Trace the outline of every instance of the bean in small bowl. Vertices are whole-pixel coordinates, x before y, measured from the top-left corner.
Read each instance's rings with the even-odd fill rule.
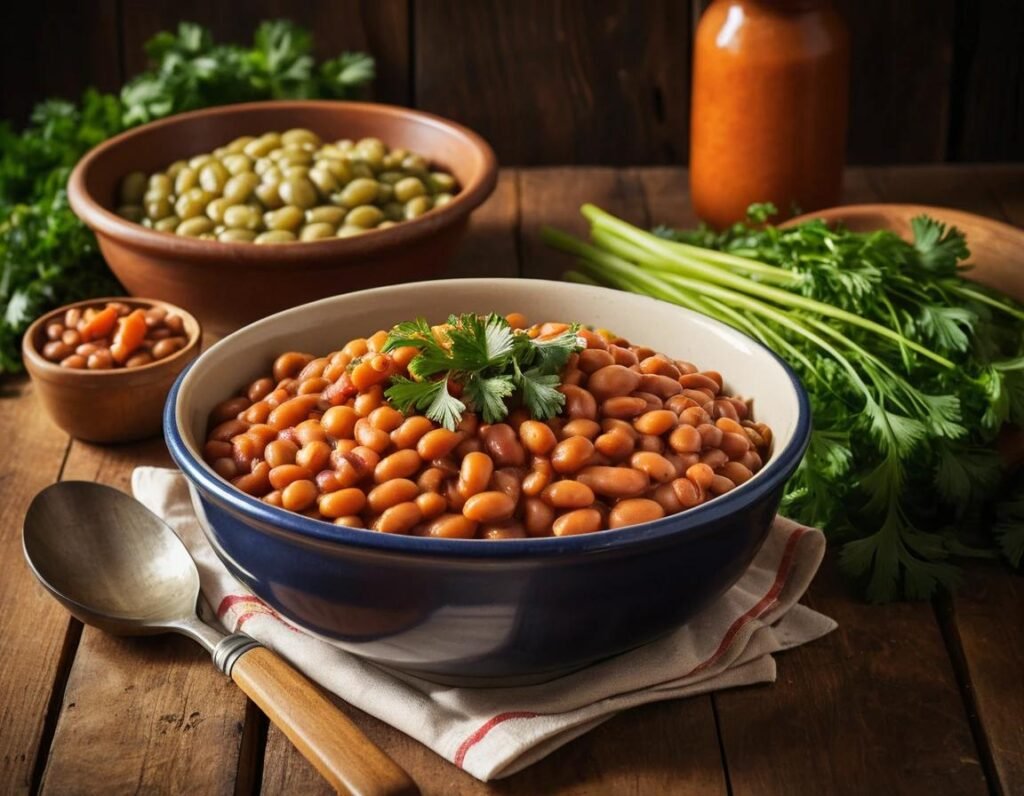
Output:
[[[200,353],[201,326],[191,314],[173,305],[156,300],[128,298],[93,299],[62,307],[38,318],[27,331],[22,342],[23,359],[41,402],[55,423],[73,437],[95,442],[117,442],[141,439],[159,434],[162,405],[177,375]]]
[[[66,310],[61,317],[51,321],[45,326],[46,340],[39,351],[45,359],[64,368],[98,370],[140,367],[165,359],[188,345],[184,318],[163,306],[133,308],[119,300],[82,308],[75,306]]]

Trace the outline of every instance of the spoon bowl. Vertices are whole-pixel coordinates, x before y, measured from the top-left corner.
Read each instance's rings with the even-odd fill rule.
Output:
[[[194,613],[199,594],[199,574],[186,548],[170,528],[137,501],[114,488],[87,482],[59,482],[37,494],[26,515],[23,541],[26,558],[36,577],[77,619],[117,635],[142,635],[164,632]]]

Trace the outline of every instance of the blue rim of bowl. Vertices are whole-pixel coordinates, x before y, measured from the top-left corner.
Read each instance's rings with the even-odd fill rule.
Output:
[[[702,505],[656,520],[623,529],[612,529],[581,535],[494,541],[488,540],[440,539],[381,533],[338,526],[275,507],[242,492],[203,465],[188,448],[176,422],[177,398],[184,379],[199,359],[194,360],[176,379],[165,403],[163,425],[165,441],[174,462],[199,489],[256,522],[267,525],[303,540],[341,544],[377,551],[454,558],[476,558],[501,559],[556,556],[562,554],[576,555],[638,545],[687,532],[697,534],[725,518],[748,509],[782,487],[798,466],[809,443],[811,428],[811,414],[808,396],[799,378],[785,361],[758,341],[747,338],[759,351],[777,362],[791,382],[797,401],[797,412],[793,434],[786,446],[769,460],[772,470]]]

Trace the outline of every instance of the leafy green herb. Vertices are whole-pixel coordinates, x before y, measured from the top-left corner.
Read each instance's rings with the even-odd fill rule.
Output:
[[[61,100],[46,100],[35,107],[27,128],[18,134],[6,123],[0,123],[0,373],[21,371],[20,337],[34,317],[62,303],[123,292],[101,258],[94,236],[69,208],[65,188],[71,168],[88,149],[129,127],[175,113],[218,104],[274,98],[346,98],[373,77],[373,59],[363,53],[347,53],[316,66],[312,57],[312,39],[307,32],[287,21],[264,22],[256,32],[252,48],[216,44],[207,30],[190,23],[182,23],[176,33],[159,33],[145,45],[154,67],[129,82],[118,96],[87,90],[78,105]]]
[[[926,596],[958,582],[957,555],[991,555],[998,547],[1015,566],[1024,554],[1024,498],[1003,503],[987,542],[974,539],[973,519],[984,514],[1000,489],[1003,474],[992,444],[1002,424],[1024,417],[1024,308],[1007,298],[963,278],[968,248],[962,233],[924,216],[913,220],[913,243],[888,232],[856,233],[814,220],[788,229],[758,225],[775,211],[770,205],[753,206],[751,220],[720,233],[707,229],[646,233],[588,204],[582,211],[591,223],[592,245],[546,229],[547,242],[579,257],[581,270],[568,278],[604,284],[674,302],[716,318],[756,338],[788,360],[802,377],[811,399],[814,425],[809,451],[786,489],[782,510],[797,520],[821,526],[842,545],[841,564],[874,601]]]
[[[514,330],[499,314],[449,316],[446,324],[432,329],[423,317],[396,325],[391,331],[383,349],[386,353],[400,347],[413,346],[420,350],[407,366],[411,377],[394,376],[384,395],[402,412],[418,410],[445,427],[454,431],[467,408],[480,413],[487,423],[501,421],[509,413],[509,402],[518,398],[534,418],[545,419],[558,413],[566,400],[557,389],[561,372],[571,355],[583,347],[576,324],[550,339],[534,340],[522,331]],[[461,400],[450,392],[458,384]]]

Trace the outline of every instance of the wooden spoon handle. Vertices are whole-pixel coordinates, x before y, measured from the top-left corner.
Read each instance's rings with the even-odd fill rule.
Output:
[[[257,646],[239,656],[231,668],[231,677],[239,686],[285,734],[337,791],[350,794],[390,796],[420,793],[408,775],[365,736],[328,698],[322,691],[266,647]]]

